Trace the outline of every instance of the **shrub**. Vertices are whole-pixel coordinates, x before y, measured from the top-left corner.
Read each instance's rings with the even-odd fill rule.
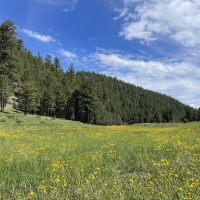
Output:
[[[6,122],[7,121],[5,117],[2,117],[0,120],[0,122]]]
[[[16,123],[22,123],[23,121],[19,119],[16,119]]]
[[[8,117],[6,118],[11,119],[15,117],[15,116],[11,114],[10,114],[6,116]]]

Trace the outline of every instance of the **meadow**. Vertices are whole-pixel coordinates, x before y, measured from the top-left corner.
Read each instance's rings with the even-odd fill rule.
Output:
[[[22,113],[15,111],[9,111],[5,113],[0,113],[0,199],[5,200],[13,199],[14,200],[31,199],[48,200],[52,199],[79,200],[85,199],[96,200],[107,200],[111,199],[122,200],[162,199],[171,200],[177,199],[186,200],[196,200],[200,198],[200,123],[143,124],[139,124],[127,126],[98,126],[83,124],[78,122],[62,120],[32,115],[23,116]]]

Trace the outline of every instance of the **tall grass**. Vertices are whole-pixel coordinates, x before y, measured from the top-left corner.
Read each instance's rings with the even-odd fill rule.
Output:
[[[157,124],[125,126],[109,126],[105,127],[89,125],[75,122],[48,118],[46,117],[29,116],[25,117],[21,113],[15,114],[14,112],[0,115],[4,119],[0,124],[0,199],[87,199],[120,199],[118,200],[127,199],[165,199],[169,200],[180,199],[200,199],[200,189],[199,185],[200,175],[200,123],[182,124]]]

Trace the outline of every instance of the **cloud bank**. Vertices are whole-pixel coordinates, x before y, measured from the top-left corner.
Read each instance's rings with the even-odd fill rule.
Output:
[[[200,0],[161,0],[124,0],[124,8],[115,10],[120,14],[113,19],[123,19],[123,25],[121,30],[119,34],[127,40],[139,39],[148,43],[165,39],[169,39],[183,46],[188,47],[194,47],[200,45],[200,36],[199,38],[200,30]]]

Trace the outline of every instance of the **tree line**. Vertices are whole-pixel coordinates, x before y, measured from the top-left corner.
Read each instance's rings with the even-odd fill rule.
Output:
[[[24,111],[24,114],[30,113],[53,117],[79,121],[86,123],[105,125],[110,125],[114,124],[119,125],[123,124],[144,123],[175,122],[200,121],[200,109],[195,109],[178,101],[168,96],[141,88],[114,78],[92,72],[83,72],[85,71],[76,72],[73,63],[69,66],[68,70],[64,71],[61,66],[59,58],[55,56],[54,60],[49,54],[44,59],[39,52],[36,56],[32,55],[31,51],[24,47],[23,40],[16,38],[16,27],[11,20],[5,20],[0,26],[0,108],[3,113],[9,97],[13,96],[16,100],[15,107]]]

